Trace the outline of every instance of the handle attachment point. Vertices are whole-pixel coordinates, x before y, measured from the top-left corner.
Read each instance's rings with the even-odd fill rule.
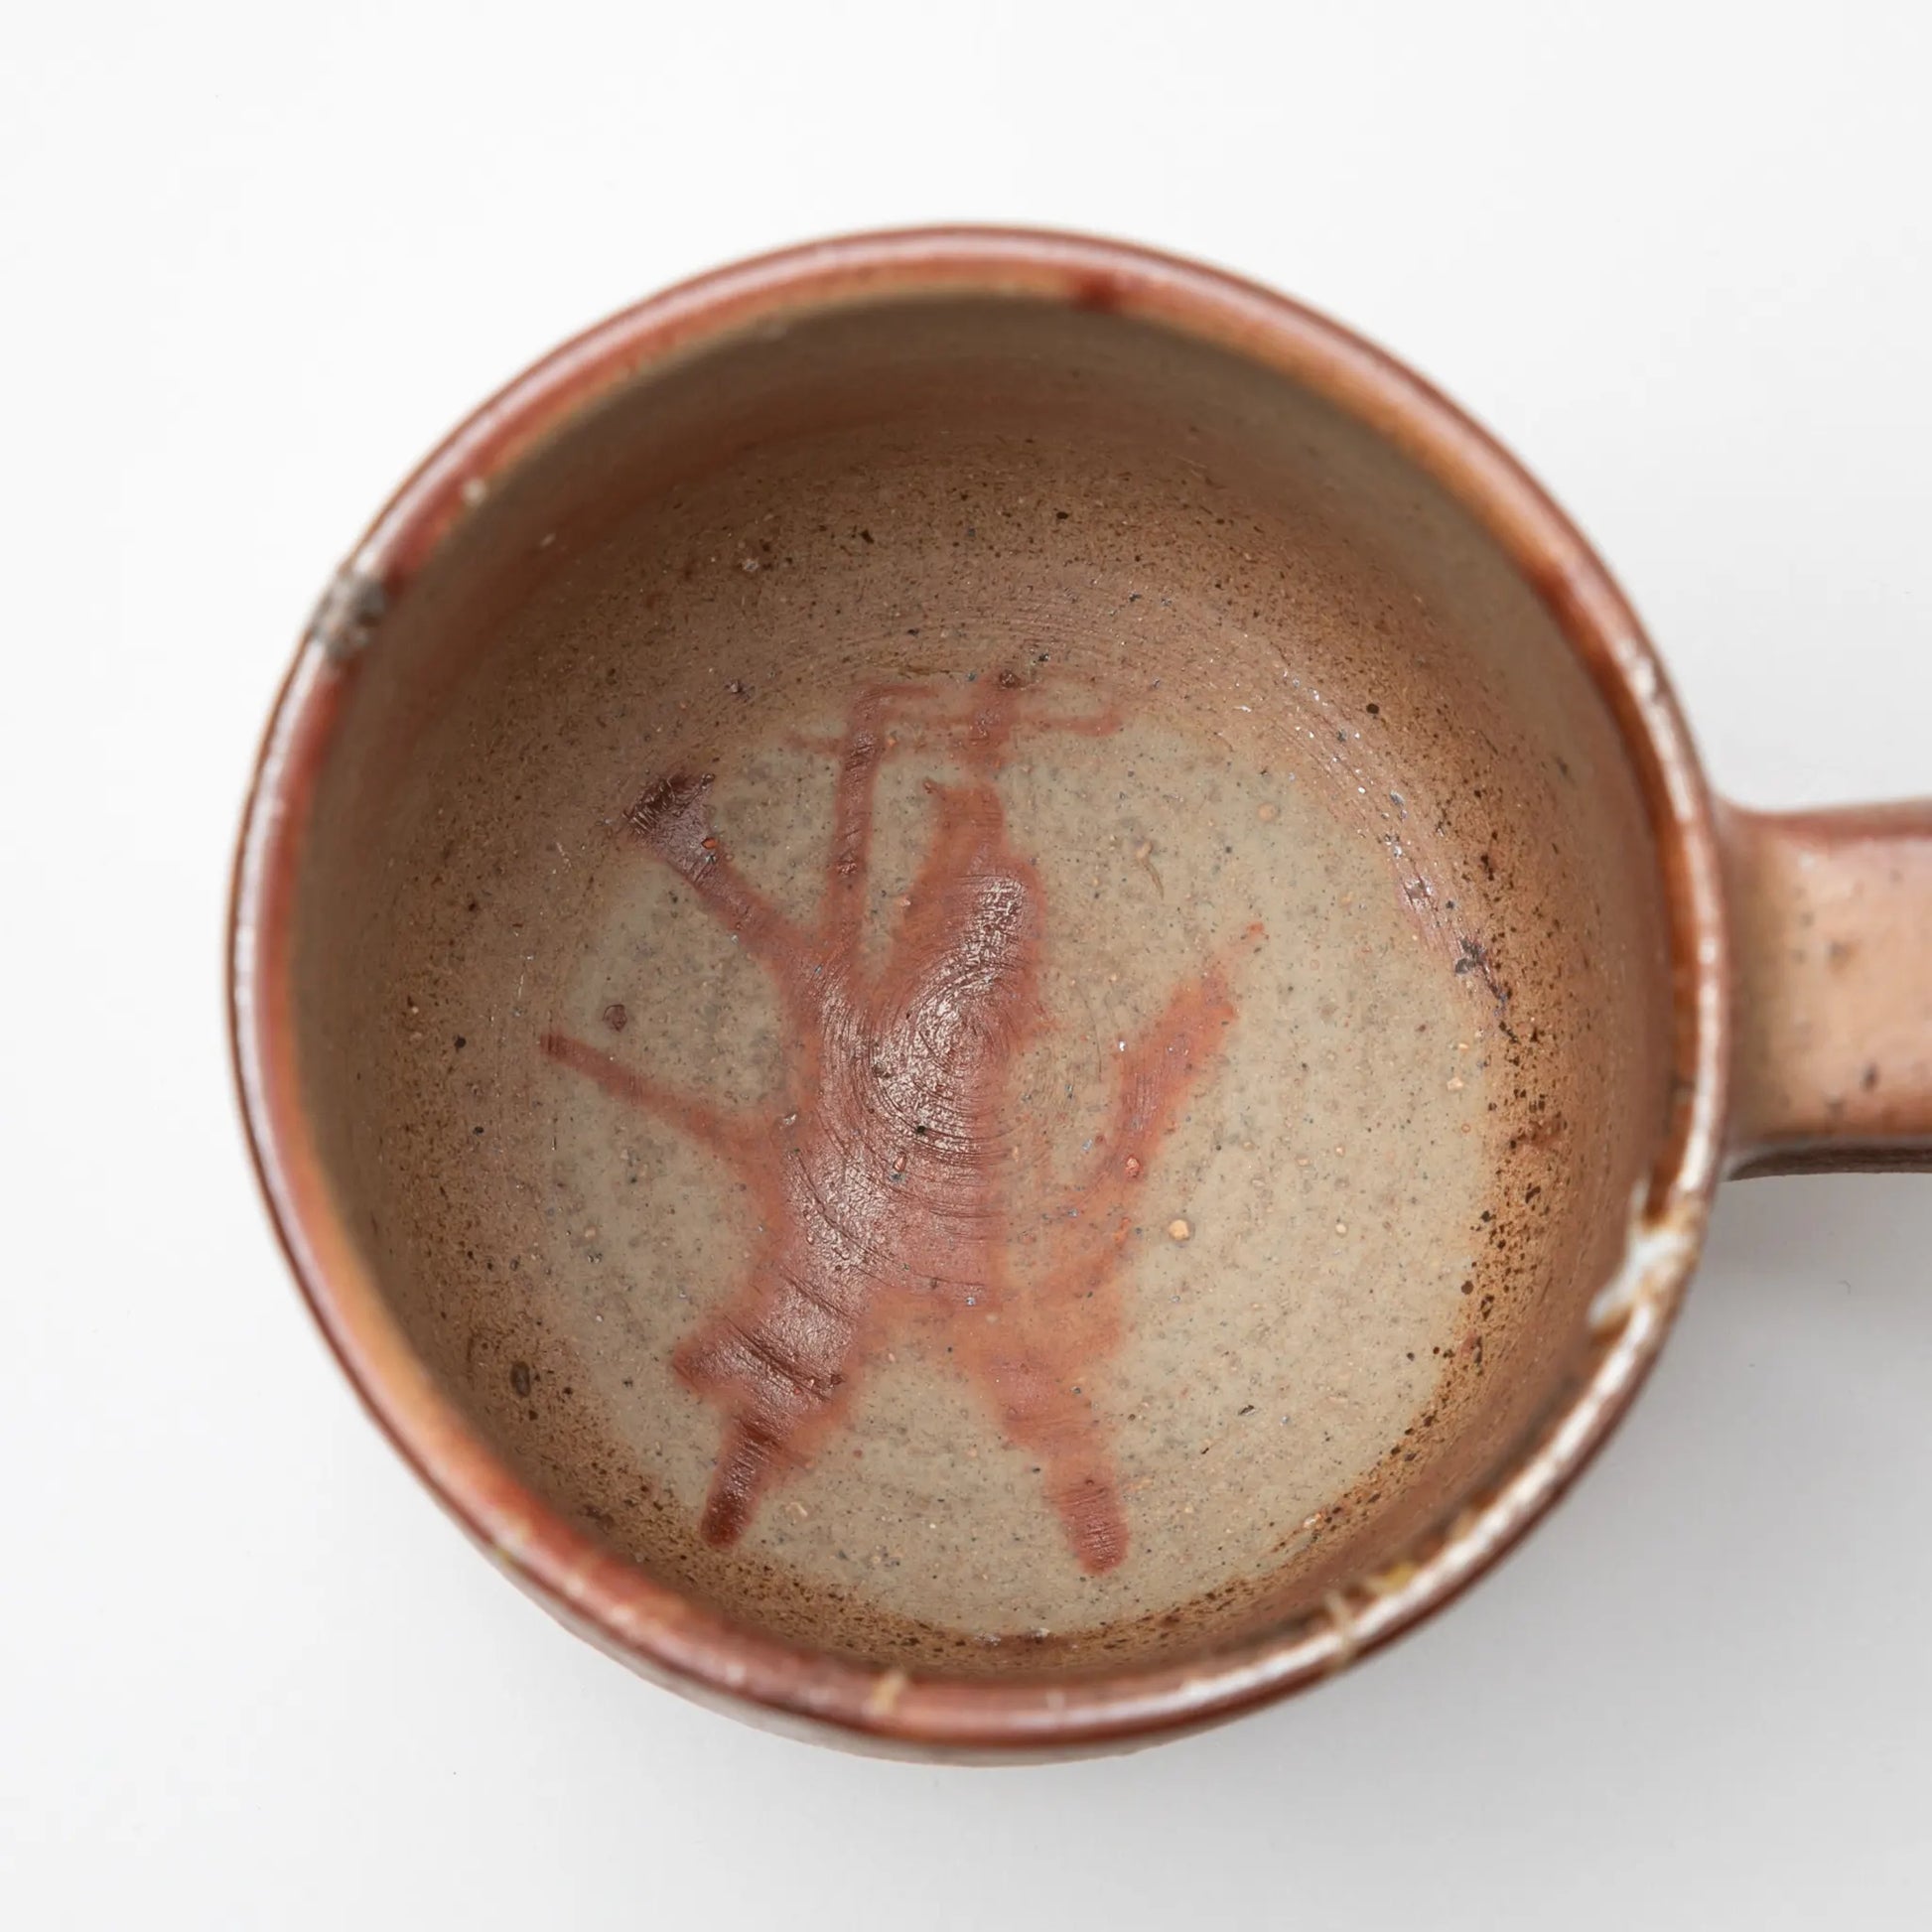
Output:
[[[1729,1160],[1736,1174],[1932,1168],[1932,799],[1896,804],[1769,815],[1726,806],[1722,824],[1733,940],[1735,1009]]]

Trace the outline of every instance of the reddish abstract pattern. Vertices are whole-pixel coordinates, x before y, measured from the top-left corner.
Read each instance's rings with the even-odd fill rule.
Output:
[[[1015,1059],[1049,1025],[1037,991],[1047,909],[1036,868],[1014,847],[995,780],[1017,730],[1105,736],[1119,728],[1113,711],[1082,717],[1027,709],[1032,693],[1010,674],[982,693],[909,685],[874,686],[852,702],[842,737],[819,746],[837,758],[833,831],[816,917],[806,926],[783,915],[742,877],[708,815],[709,775],[665,775],[648,786],[625,816],[636,841],[677,874],[769,977],[781,1006],[786,1047],[782,1092],[737,1112],[670,1089],[580,1038],[554,1032],[543,1040],[550,1057],[703,1145],[746,1185],[761,1234],[741,1285],[677,1348],[677,1373],[723,1413],[723,1436],[701,1529],[714,1545],[736,1541],[774,1481],[808,1462],[839,1424],[861,1371],[908,1325],[940,1329],[956,1363],[986,1395],[1005,1438],[1034,1456],[1076,1563],[1094,1575],[1121,1563],[1129,1542],[1110,1446],[1091,1397],[1096,1373],[1119,1341],[1119,1284],[1134,1227],[1132,1207],[1190,1089],[1214,1060],[1234,1020],[1225,958],[1174,989],[1145,1035],[1110,1054],[1115,1084],[1109,1116],[1091,1138],[1090,1166],[1059,1202],[1017,1216],[1015,1179],[1047,1171],[1037,1129],[1013,1104]],[[962,782],[928,781],[934,831],[880,967],[861,964],[878,775],[901,742],[943,756]]]

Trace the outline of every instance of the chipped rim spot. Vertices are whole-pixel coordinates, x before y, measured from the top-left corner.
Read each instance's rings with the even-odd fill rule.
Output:
[[[1623,1250],[1615,1270],[1593,1298],[1587,1314],[1591,1333],[1601,1338],[1622,1327],[1640,1309],[1659,1307],[1674,1298],[1688,1275],[1702,1242],[1706,1213],[1701,1198],[1676,1196],[1661,1214],[1653,1217],[1648,1210],[1648,1181],[1640,1183],[1633,1196]]]
[[[897,1668],[887,1670],[878,1678],[866,1699],[864,1709],[869,1716],[878,1719],[889,1718],[911,1681],[905,1672]]]
[[[1345,1592],[1331,1589],[1323,1599],[1323,1607],[1332,1641],[1321,1661],[1328,1672],[1338,1672],[1352,1663],[1358,1654],[1358,1622]]]
[[[333,662],[344,662],[360,654],[371,642],[391,604],[381,577],[353,560],[339,571],[320,599],[305,634],[305,642],[319,647]]]

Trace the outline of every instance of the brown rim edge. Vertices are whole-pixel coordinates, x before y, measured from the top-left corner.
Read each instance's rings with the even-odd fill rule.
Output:
[[[1410,1628],[1488,1569],[1567,1487],[1625,1410],[1667,1333],[1720,1172],[1727,1070],[1727,938],[1712,799],[1673,694],[1636,618],[1592,549],[1533,480],[1494,440],[1416,374],[1328,319],[1253,283],[1129,244],[1042,232],[964,228],[888,232],[815,242],[714,272],[647,300],[569,342],[484,404],[402,485],[339,574],[322,612],[365,614],[393,604],[473,494],[590,402],[675,351],[801,310],[967,290],[1103,308],[1217,344],[1316,390],[1424,466],[1491,532],[1542,596],[1611,707],[1642,781],[1659,848],[1671,926],[1677,1043],[1673,1116],[1616,1276],[1596,1299],[1596,1353],[1573,1401],[1521,1450],[1500,1478],[1392,1568],[1334,1596],[1319,1615],[1181,1662],[1053,1680],[908,1676],[788,1646],[690,1601],[574,1529],[501,1463],[415,1358],[340,1217],[305,1114],[295,1056],[289,928],[310,804],[357,655],[322,617],[300,645],[262,744],[236,857],[230,916],[229,997],[235,1074],[259,1180],[290,1265],[327,1338],[370,1413],[445,1507],[502,1567],[565,1622],[651,1679],[699,1699],[878,1750],[925,1755],[1057,1755],[1151,1740],[1232,1716],[1315,1681]]]

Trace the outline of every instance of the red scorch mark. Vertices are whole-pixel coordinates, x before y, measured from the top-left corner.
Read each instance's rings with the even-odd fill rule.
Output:
[[[864,1358],[886,1328],[918,1316],[941,1324],[959,1363],[990,1399],[1006,1438],[1035,1456],[1076,1562],[1093,1575],[1120,1564],[1129,1546],[1112,1456],[1092,1401],[1093,1374],[1118,1343],[1118,1282],[1132,1225],[1131,1198],[1155,1164],[1186,1092],[1213,1059],[1234,1017],[1222,961],[1174,991],[1146,1036],[1111,1055],[1116,1092],[1090,1168],[1059,1205],[1023,1230],[1013,1226],[1008,1183],[1021,1152],[1009,1098],[1016,1056],[1046,1025],[1037,996],[1045,901],[1035,868],[1013,849],[994,780],[1016,728],[1104,735],[1119,728],[1116,715],[1021,717],[1019,680],[1009,676],[970,709],[946,712],[930,687],[886,685],[860,695],[831,751],[838,759],[832,838],[816,919],[804,926],[780,913],[739,874],[707,814],[708,776],[667,776],[650,785],[625,816],[638,841],[680,876],[774,983],[788,1040],[781,1101],[738,1112],[674,1091],[568,1034],[546,1035],[546,1053],[711,1150],[750,1190],[762,1239],[744,1282],[676,1350],[675,1365],[686,1384],[724,1412],[724,1434],[700,1529],[714,1545],[736,1541],[771,1483],[808,1460],[839,1421]],[[896,714],[948,741],[966,783],[929,783],[936,828],[880,970],[861,964],[876,784]]]

